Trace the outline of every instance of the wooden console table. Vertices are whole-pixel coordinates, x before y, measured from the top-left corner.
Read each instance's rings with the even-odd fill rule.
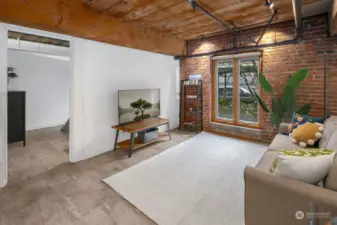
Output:
[[[112,126],[113,129],[116,129],[116,135],[115,139],[114,152],[116,149],[118,140],[119,132],[120,131],[130,133],[130,139],[123,141],[119,143],[118,144],[120,148],[127,149],[129,150],[129,158],[131,157],[134,150],[145,146],[155,142],[161,141],[165,141],[165,137],[169,137],[169,140],[171,140],[171,136],[169,124],[169,120],[167,119],[157,117],[155,118],[151,118],[139,121],[132,122],[124,125],[120,125]],[[162,125],[166,125],[167,127],[167,132],[160,132],[158,138],[155,139],[145,143],[141,143],[141,141],[137,138],[135,138],[135,134],[138,132],[145,131],[149,129],[157,127]]]

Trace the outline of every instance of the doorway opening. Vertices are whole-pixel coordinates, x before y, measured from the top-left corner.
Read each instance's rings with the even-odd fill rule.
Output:
[[[70,63],[70,41],[56,38],[13,30],[8,30],[7,59],[7,75],[8,79],[7,94],[7,127],[8,149],[8,165],[9,183],[17,182],[35,176],[61,164],[69,162],[69,129],[70,107],[70,88],[71,84]]]

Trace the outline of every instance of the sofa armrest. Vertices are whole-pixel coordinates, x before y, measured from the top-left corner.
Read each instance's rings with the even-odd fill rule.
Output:
[[[256,168],[247,167],[244,172],[245,186],[245,225],[307,225],[310,223],[307,213],[313,212],[312,207],[313,203],[316,209],[314,212],[318,212],[320,217],[318,225],[325,225],[332,217],[337,216],[337,193],[330,190],[311,185],[294,180],[281,177],[277,177],[257,170]],[[306,217],[301,220],[296,219],[295,215],[297,211],[302,211]]]
[[[279,133],[281,134],[288,135],[289,133],[289,123],[281,123],[279,129]]]

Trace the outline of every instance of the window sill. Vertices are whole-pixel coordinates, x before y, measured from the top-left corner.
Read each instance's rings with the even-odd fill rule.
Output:
[[[228,124],[221,123],[215,122],[209,122],[210,128],[214,129],[216,131],[229,134],[231,135],[240,136],[246,137],[254,139],[260,139],[262,134],[262,129],[258,128],[252,128],[243,126]]]
[[[210,123],[221,124],[222,124],[230,126],[238,127],[249,128],[258,130],[262,130],[262,129],[258,123],[252,123],[246,122],[246,123],[241,121],[236,123],[233,122],[233,120],[217,119],[212,119],[212,122]]]

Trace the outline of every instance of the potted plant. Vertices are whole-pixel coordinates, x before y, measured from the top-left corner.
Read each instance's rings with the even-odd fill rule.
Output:
[[[259,75],[259,83],[264,91],[272,96],[272,104],[271,109],[269,109],[258,94],[248,86],[250,92],[254,95],[264,112],[270,113],[271,117],[272,124],[277,127],[290,115],[296,110],[295,89],[299,88],[302,81],[307,77],[308,71],[307,69],[300,69],[291,76],[287,81],[284,87],[283,92],[281,96],[277,95],[274,89],[270,84],[266,78],[261,72]],[[303,114],[308,114],[311,108],[311,104],[306,104],[299,109],[296,113]]]
[[[18,76],[15,71],[15,68],[11,67],[9,67],[7,68],[8,82],[8,86],[11,78],[12,79],[19,77]]]

